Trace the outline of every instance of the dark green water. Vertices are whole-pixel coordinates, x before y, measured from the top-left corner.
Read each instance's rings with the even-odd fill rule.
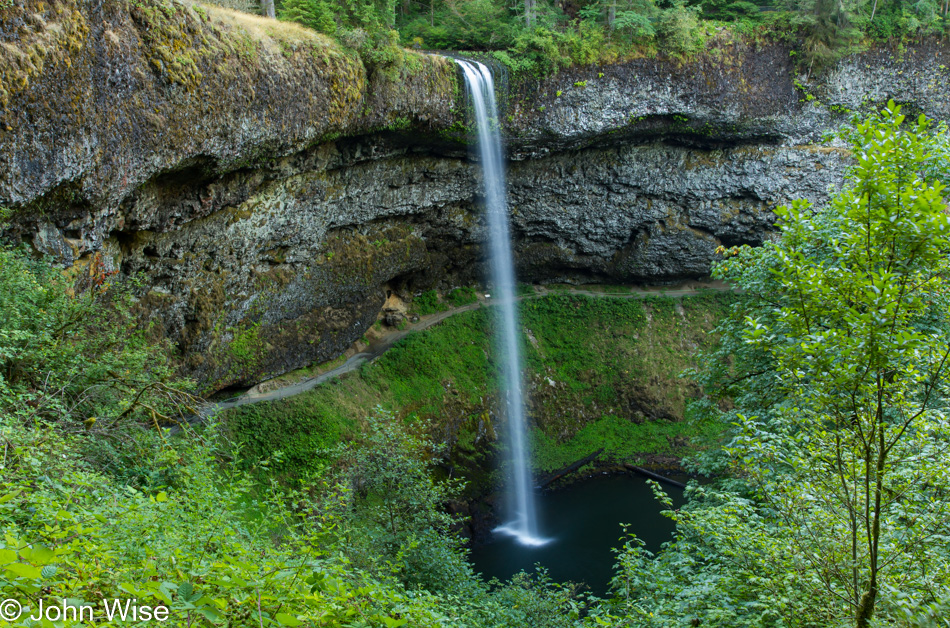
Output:
[[[504,580],[521,570],[532,571],[536,562],[546,567],[554,580],[586,583],[595,594],[605,595],[612,575],[615,556],[610,549],[621,545],[622,523],[630,524],[629,530],[645,541],[647,550],[656,552],[664,541],[671,540],[674,524],[660,513],[662,507],[655,499],[645,479],[632,475],[606,475],[579,482],[567,488],[539,495],[537,501],[542,535],[552,540],[542,547],[524,547],[507,536],[496,535],[492,542],[475,548],[471,551],[471,560],[476,570],[486,578],[497,577]],[[664,485],[664,489],[672,498],[677,508],[684,501],[681,489]]]

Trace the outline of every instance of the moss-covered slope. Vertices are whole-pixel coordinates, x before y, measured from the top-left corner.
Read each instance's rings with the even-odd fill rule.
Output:
[[[114,210],[139,186],[159,173],[192,168],[209,177],[300,151],[307,146],[334,137],[393,127],[423,135],[451,125],[458,89],[454,66],[448,59],[407,52],[393,66],[368,70],[358,57],[324,36],[294,25],[179,0],[52,0],[26,0],[0,12],[0,203],[40,211],[82,210],[82,205]]]

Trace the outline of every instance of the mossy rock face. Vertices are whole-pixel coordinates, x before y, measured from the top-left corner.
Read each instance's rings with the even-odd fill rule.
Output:
[[[848,111],[865,111],[884,105],[889,98],[914,105],[917,111],[937,119],[950,120],[950,104],[945,96],[950,87],[950,48],[945,39],[934,37],[893,48],[879,44],[865,52],[846,58],[825,72],[808,76],[798,74],[790,44],[750,41],[726,32],[708,42],[705,51],[687,60],[656,55],[599,66],[573,67],[545,79],[523,74],[512,77],[505,121],[510,150],[520,157],[604,143],[650,143],[659,141],[692,147],[717,148],[747,144],[819,141],[823,132],[840,124]]]
[[[256,381],[339,354],[373,322],[387,289],[410,299],[416,292],[476,283],[484,278],[486,240],[479,169],[467,158],[472,126],[458,69],[448,58],[405,51],[385,67],[369,67],[334,41],[299,26],[177,0],[107,0],[100,2],[26,0],[0,12],[0,206],[12,210],[12,218],[0,226],[0,238],[26,242],[61,266],[84,265],[100,254],[109,269],[144,277],[140,308],[180,349],[185,370],[207,391]],[[851,85],[868,104],[889,96],[930,113],[947,113],[948,47],[923,41],[898,58],[879,50],[849,60],[803,87],[796,85],[784,47],[732,43],[689,62],[642,58],[599,68],[576,68],[540,82],[515,78],[501,105],[510,149],[509,195],[516,262],[521,281],[664,282],[705,276],[716,245],[761,242],[770,232],[773,206],[803,195],[820,204],[842,176],[847,154],[806,144],[841,122],[841,115],[803,94],[804,88],[842,109],[852,108]],[[911,64],[928,75],[927,81],[907,79]]]
[[[189,254],[174,258],[175,240],[155,235],[138,239],[129,249],[130,264],[154,276],[165,277],[171,286],[162,290],[158,299],[150,292],[142,303],[143,308],[164,323],[165,333],[176,340],[185,352],[184,368],[199,380],[206,392],[236,385],[249,385],[312,363],[333,359],[363,335],[375,321],[386,296],[384,286],[394,278],[422,270],[429,265],[425,243],[406,228],[396,225],[378,225],[364,229],[331,229],[306,260],[300,257],[297,248],[279,247],[245,253],[268,261],[251,264],[249,273],[240,259],[244,253],[210,243],[203,259]]]
[[[458,76],[450,59],[405,51],[400,65],[385,72],[368,72],[358,57],[326,37],[296,25],[176,0],[107,0],[101,3],[25,0],[0,14],[0,55],[4,68],[0,89],[0,202],[28,214],[40,212],[65,216],[70,207],[42,201],[62,184],[74,185],[80,199],[101,215],[102,228],[122,228],[116,209],[148,181],[200,164],[206,173],[214,176],[296,153],[328,137],[357,136],[394,128],[409,138],[433,137],[457,123]]]

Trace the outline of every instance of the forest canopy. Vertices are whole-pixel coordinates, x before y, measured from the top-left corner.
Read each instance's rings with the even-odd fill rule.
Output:
[[[706,41],[725,32],[744,37],[782,39],[792,44],[805,70],[819,69],[858,49],[869,40],[900,40],[909,37],[946,34],[950,28],[950,0],[526,0],[514,3],[497,0],[279,0],[276,12],[280,19],[296,21],[356,47],[399,42],[402,46],[438,50],[486,51],[514,69],[543,73],[574,64],[587,64],[661,53],[682,59],[702,50]]]

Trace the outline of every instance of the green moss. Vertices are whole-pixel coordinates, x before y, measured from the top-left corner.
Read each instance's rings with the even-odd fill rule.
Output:
[[[228,350],[232,359],[240,364],[242,369],[253,371],[261,357],[263,347],[260,338],[260,323],[255,323],[244,329],[235,332],[232,341],[228,346]]]
[[[532,439],[538,470],[552,470],[603,446],[615,458],[636,460],[645,453],[685,453],[673,440],[708,434],[709,427],[684,421],[690,383],[679,377],[731,301],[732,295],[716,293],[684,299],[652,298],[647,300],[554,295],[525,300],[522,309],[526,363],[526,378],[535,424]],[[496,437],[492,416],[498,411],[497,380],[492,339],[495,319],[491,308],[482,308],[454,315],[426,332],[412,334],[374,362],[348,375],[289,400],[262,405],[257,411],[273,422],[290,413],[310,412],[338,425],[357,425],[378,405],[406,416],[414,415],[431,421],[435,438],[454,444],[455,459],[463,468],[458,471],[474,482],[491,482],[482,465],[492,454]],[[278,438],[262,454],[286,448]],[[223,416],[230,422],[230,409]]]
[[[529,439],[534,467],[539,471],[546,473],[554,472],[602,448],[601,460],[628,461],[635,464],[644,462],[648,456],[659,455],[681,457],[695,451],[699,445],[717,437],[724,429],[723,424],[710,421],[646,421],[638,423],[611,414],[585,425],[571,438],[561,442],[539,429],[532,429]]]
[[[6,111],[13,96],[24,91],[50,67],[70,67],[86,44],[89,32],[89,27],[78,2],[66,0],[58,3],[32,2],[18,3],[3,9],[3,21],[8,24],[17,24],[16,45],[6,44],[0,47],[0,66],[3,70],[0,74],[0,108]]]

